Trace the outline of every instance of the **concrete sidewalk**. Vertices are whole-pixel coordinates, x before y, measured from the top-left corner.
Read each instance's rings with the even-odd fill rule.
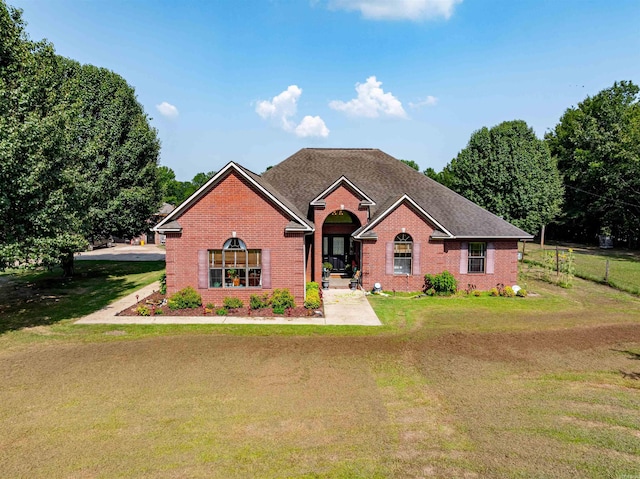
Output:
[[[143,288],[128,296],[112,303],[104,308],[76,321],[75,324],[237,324],[261,324],[316,325],[343,325],[376,326],[382,325],[367,300],[363,291],[354,291],[343,289],[323,290],[325,317],[321,318],[310,317],[306,318],[268,317],[269,318],[255,317],[197,316],[187,317],[157,316],[116,316],[117,313],[136,303],[136,294],[141,300],[160,288],[157,282]]]

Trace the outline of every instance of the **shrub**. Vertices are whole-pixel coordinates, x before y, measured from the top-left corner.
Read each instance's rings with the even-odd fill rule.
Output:
[[[478,290],[473,290],[472,295],[473,293],[473,296],[477,297],[481,296],[481,292]]]
[[[499,296],[500,294],[497,288],[495,287],[489,291],[489,295],[495,297]]]
[[[503,291],[502,294],[502,296],[507,297],[513,297],[515,296],[515,292],[513,290],[511,286],[506,286]]]
[[[166,273],[163,273],[160,279],[160,285],[159,292],[164,295],[166,294]]]
[[[142,305],[137,307],[136,312],[139,316],[150,316],[151,314],[151,312],[150,308],[144,305]]]
[[[457,281],[451,273],[446,270],[441,273],[436,275],[426,274],[423,287],[423,291],[429,295],[428,291],[432,289],[439,294],[454,294],[457,289]]]
[[[155,311],[155,315],[163,315],[163,310],[161,309],[156,309]]]
[[[269,302],[268,294],[266,293],[261,296],[254,294],[250,296],[249,303],[251,309],[255,310],[264,308],[268,306]]]
[[[241,308],[244,306],[242,301],[240,298],[232,297],[225,297],[223,300],[223,304],[224,308],[229,309],[234,309]]]
[[[424,292],[429,296],[434,296],[436,293],[435,289],[432,287],[428,289]]]
[[[215,304],[210,302],[206,304],[206,309],[214,310],[215,308]]]
[[[306,291],[313,290],[319,290],[319,286],[317,282],[307,282],[305,288],[306,286]]]
[[[521,297],[527,297],[528,294],[526,290],[524,289],[520,289],[516,294],[516,296]]]
[[[285,308],[281,307],[274,307],[273,310],[274,314],[284,314],[285,310]]]
[[[226,308],[223,307],[216,310],[216,314],[219,316],[226,316],[228,313]]]
[[[294,299],[289,290],[285,288],[275,289],[271,296],[271,305],[275,312],[276,308],[284,310],[288,308],[294,308],[295,304]]]
[[[311,289],[307,291],[306,298],[303,306],[307,309],[316,309],[320,307],[321,303],[319,292],[319,290],[315,289]]]
[[[199,307],[202,305],[202,299],[199,293],[192,287],[189,286],[177,292],[168,299],[168,305],[170,309],[191,309]]]

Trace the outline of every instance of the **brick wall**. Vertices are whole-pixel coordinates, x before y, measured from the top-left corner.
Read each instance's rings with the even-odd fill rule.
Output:
[[[345,210],[357,217],[361,224],[366,224],[368,217],[368,207],[359,207],[361,199],[350,189],[341,185],[325,197],[326,207],[314,207],[313,215],[313,219],[316,229],[314,236],[313,256],[314,258],[313,265],[309,264],[307,268],[311,268],[307,275],[315,281],[320,282],[322,273],[322,246],[323,224],[327,217],[333,212],[339,210]],[[341,233],[350,234],[361,225],[335,225],[333,224],[326,227],[332,233],[339,234]]]
[[[422,289],[425,274],[436,274],[448,269],[459,281],[459,288],[464,289],[469,284],[474,284],[479,290],[487,290],[499,283],[514,285],[517,279],[517,241],[492,241],[494,248],[494,274],[460,274],[460,266],[462,241],[446,241],[429,239],[434,230],[409,204],[402,204],[373,228],[379,238],[375,241],[367,240],[362,242],[363,262],[363,288],[370,290],[376,282],[380,282],[385,290],[410,291],[417,291]],[[413,275],[387,275],[387,244],[394,241],[395,236],[403,232],[403,227],[405,233],[410,234],[414,242]],[[419,265],[416,260],[419,253]],[[417,245],[420,251],[416,253]]]
[[[178,221],[182,227],[182,233],[167,233],[166,251],[167,293],[171,294],[187,286],[192,286],[202,295],[204,304],[211,302],[220,307],[225,296],[240,297],[247,305],[250,294],[271,293],[273,288],[288,288],[294,296],[297,305],[302,305],[304,300],[305,278],[304,262],[305,242],[303,233],[283,233],[290,219],[248,182],[235,172],[231,172],[219,183],[180,217]],[[271,288],[217,288],[198,289],[198,250],[221,249],[225,241],[234,233],[244,241],[248,249],[269,249],[271,256]]]

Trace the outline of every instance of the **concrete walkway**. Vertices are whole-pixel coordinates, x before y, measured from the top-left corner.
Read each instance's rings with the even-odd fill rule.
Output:
[[[344,325],[377,326],[382,325],[367,300],[363,291],[353,291],[346,289],[323,290],[325,318],[318,318],[312,317],[304,318],[270,317],[266,318],[256,317],[198,316],[186,317],[156,316],[151,317],[135,316],[116,316],[117,313],[136,303],[136,294],[141,300],[160,288],[157,282],[143,288],[128,296],[110,304],[104,308],[76,321],[75,324],[256,324],[321,325]]]

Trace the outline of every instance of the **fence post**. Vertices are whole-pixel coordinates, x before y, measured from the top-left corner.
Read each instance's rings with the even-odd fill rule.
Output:
[[[607,283],[608,285],[609,269],[609,261],[607,258],[606,262],[605,273],[605,283]]]

